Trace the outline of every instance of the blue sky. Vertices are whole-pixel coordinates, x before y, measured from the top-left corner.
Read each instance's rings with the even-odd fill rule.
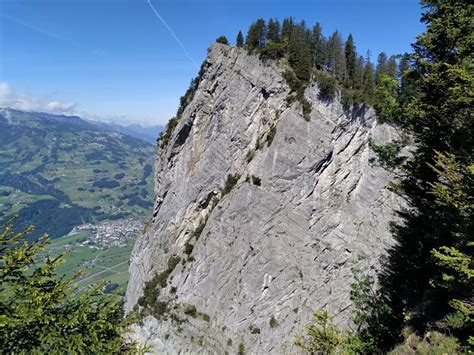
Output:
[[[133,122],[164,123],[175,113],[179,99],[198,70],[177,42],[153,12],[146,0],[1,0],[0,5],[0,83],[0,95],[7,95],[11,98],[31,99],[39,105],[52,101],[67,111],[86,112],[102,118]],[[167,22],[197,64],[204,60],[208,46],[220,35],[226,35],[232,43],[240,29],[245,33],[250,23],[259,17],[268,18],[293,16],[297,19],[305,19],[310,26],[319,20],[326,35],[337,29],[346,37],[349,33],[353,34],[359,52],[363,54],[370,48],[374,61],[378,52],[384,51],[390,54],[410,51],[410,44],[424,28],[419,21],[421,10],[416,0],[183,0],[151,0],[159,13]]]

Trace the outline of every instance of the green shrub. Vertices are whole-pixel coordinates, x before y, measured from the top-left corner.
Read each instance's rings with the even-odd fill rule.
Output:
[[[178,256],[171,256],[168,260],[168,267],[169,275],[172,272],[179,263],[181,260],[182,259]]]
[[[261,178],[260,178],[256,176],[252,175],[251,178],[252,183],[257,186],[261,186]]]
[[[274,125],[272,125],[269,130],[266,137],[267,146],[269,146],[271,145],[276,134],[276,126]]]
[[[207,223],[208,217],[208,216],[201,220],[198,226],[194,232],[193,235],[196,239],[197,240],[198,240],[202,233]]]
[[[303,113],[303,118],[307,121],[311,120],[310,119],[310,115],[312,111],[312,106],[311,102],[306,99],[307,98],[303,98],[299,101],[302,103]]]
[[[326,71],[318,70],[315,73],[315,78],[318,83],[319,91],[320,89],[319,96],[322,98],[330,99],[334,99],[336,94],[337,86],[337,78],[333,75]]]
[[[304,336],[297,335],[295,338],[294,343],[300,349],[310,354],[336,354],[338,351],[344,340],[343,336],[340,330],[333,322],[331,317],[327,311],[323,310],[317,310],[314,314],[312,322],[304,327],[306,335]]]
[[[243,342],[241,342],[238,347],[238,351],[237,354],[240,355],[244,355],[245,353],[245,344],[244,346]]]
[[[152,315],[157,319],[161,319],[168,311],[168,302],[164,301],[155,301],[152,307]]]
[[[195,306],[191,304],[188,304],[185,306],[184,313],[185,314],[194,318],[196,318],[197,314],[197,310]]]
[[[277,60],[283,58],[285,54],[285,43],[279,42],[270,42],[264,47],[259,49],[258,51],[260,55],[260,57],[263,61],[270,60]]]
[[[436,332],[430,332],[426,334],[424,338],[422,338],[413,333],[408,331],[405,337],[404,343],[399,345],[392,350],[389,354],[390,355],[419,354],[443,355],[445,354],[462,354],[461,347],[458,340],[456,338]],[[466,354],[470,353],[468,350]]]
[[[173,132],[179,121],[178,118],[174,117],[167,122],[166,128],[161,134],[160,132],[159,141],[159,145],[161,149],[165,148],[168,144],[171,138]]]
[[[198,318],[200,318],[205,321],[208,322],[210,322],[210,316],[207,314],[202,312],[198,312]]]
[[[226,181],[224,186],[222,190],[222,194],[225,195],[231,192],[233,188],[237,183],[240,178],[241,175],[239,174],[235,174],[233,175],[229,174]]]
[[[378,120],[381,122],[396,122],[400,120],[402,115],[402,110],[398,98],[399,84],[397,80],[387,75],[382,75],[377,86],[376,91],[375,97],[374,108],[376,111]]]
[[[226,36],[221,36],[217,38],[216,41],[218,43],[224,44],[227,45],[229,44],[228,39],[227,40]]]
[[[189,242],[189,240],[185,242],[184,246],[184,250],[185,254],[189,256],[189,254],[190,256],[193,250],[194,246],[194,245]]]
[[[232,346],[233,342],[231,338],[230,337],[227,341],[227,346]]]
[[[253,334],[260,334],[260,328],[259,328],[256,326],[252,324],[252,325],[249,326],[250,333]]]
[[[255,150],[252,149],[248,151],[246,155],[246,159],[245,157],[247,163],[250,163],[253,159],[255,155]]]
[[[278,325],[278,323],[275,317],[274,316],[273,314],[270,319],[269,324],[271,328],[276,328]]]
[[[290,88],[291,92],[297,92],[302,85],[301,81],[299,80],[293,70],[286,70],[282,75],[285,80]]]
[[[156,310],[162,309],[163,305],[156,306],[158,296],[159,298],[161,292],[159,288],[156,287],[161,286],[159,287],[163,288],[167,286],[167,282],[170,275],[182,259],[178,256],[171,256],[168,260],[168,268],[164,271],[158,274],[155,274],[152,279],[145,283],[143,291],[143,295],[138,299],[138,303],[141,307],[153,309],[153,314],[159,314],[160,312]]]

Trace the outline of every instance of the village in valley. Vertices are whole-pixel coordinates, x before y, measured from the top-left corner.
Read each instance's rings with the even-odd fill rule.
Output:
[[[109,221],[96,225],[88,223],[77,226],[69,233],[69,236],[76,235],[82,232],[88,232],[86,237],[77,241],[77,245],[99,249],[103,249],[113,247],[124,247],[130,239],[135,239],[143,229],[143,221],[136,219],[129,219],[125,220]]]

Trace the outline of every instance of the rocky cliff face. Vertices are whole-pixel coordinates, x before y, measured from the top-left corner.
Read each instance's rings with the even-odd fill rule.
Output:
[[[349,294],[353,267],[358,264],[375,265],[391,241],[388,225],[400,201],[385,187],[392,177],[382,169],[370,163],[372,155],[368,141],[383,142],[396,136],[390,127],[378,124],[371,108],[347,113],[336,99],[332,102],[320,100],[316,83],[307,89],[306,96],[313,106],[309,122],[303,118],[300,103],[286,103],[289,89],[282,75],[283,69],[273,63],[264,63],[242,49],[217,44],[210,48],[198,88],[176,127],[166,148],[159,151],[156,163],[156,203],[152,224],[135,245],[130,266],[130,279],[127,292],[127,309],[132,309],[143,293],[146,282],[161,274],[161,281],[157,284],[155,317],[147,315],[135,332],[142,341],[147,340],[158,353],[236,353],[241,343],[248,353],[287,353],[295,351],[291,340],[317,308],[327,308],[343,327],[349,326],[351,304]],[[226,182],[229,174],[238,179],[234,185]]]

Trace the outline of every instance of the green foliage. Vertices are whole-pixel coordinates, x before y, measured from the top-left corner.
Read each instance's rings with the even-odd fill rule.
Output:
[[[125,345],[121,335],[126,329],[119,297],[111,294],[106,295],[101,291],[102,285],[97,285],[79,294],[74,284],[77,276],[72,278],[59,278],[55,270],[62,261],[61,256],[54,258],[42,255],[49,240],[46,236],[30,243],[26,241],[33,228],[15,233],[11,221],[0,227],[0,352],[5,353],[61,353],[65,352],[86,353],[114,353],[132,351],[132,345]]]
[[[197,314],[197,310],[195,306],[191,304],[187,304],[184,310],[184,314],[188,315],[194,318],[195,318]]]
[[[266,138],[267,146],[269,146],[271,145],[276,134],[276,125],[274,124],[272,124],[267,134]]]
[[[244,37],[241,31],[239,31],[239,32],[236,39],[236,46],[241,48],[242,47],[244,46]]]
[[[219,43],[227,45],[229,44],[228,39],[227,40],[226,36],[221,36],[216,39],[216,43]]]
[[[245,346],[242,342],[240,343],[239,343],[237,355],[245,355]]]
[[[436,332],[428,332],[424,338],[422,338],[411,332],[407,331],[405,337],[404,343],[399,345],[389,352],[389,355],[419,354],[442,355],[448,354],[453,355],[462,353],[460,344],[456,338]]]
[[[253,174],[250,178],[251,182],[255,185],[257,186],[261,186],[261,178],[258,177],[254,175]]]
[[[198,226],[194,232],[193,235],[196,239],[197,240],[201,236],[202,232],[204,229],[207,223],[208,217],[204,217],[200,222]]]
[[[274,316],[273,314],[270,319],[269,324],[271,328],[275,328],[278,327],[279,323],[278,325],[278,322]]]
[[[351,34],[350,34],[345,44],[345,57],[347,76],[349,82],[354,83],[356,72],[356,67],[357,63],[356,60],[357,54],[353,38]]]
[[[267,45],[259,49],[260,58],[263,60],[277,60],[283,58],[286,52],[286,43],[282,42],[269,42]]]
[[[380,145],[374,144],[371,140],[370,147],[377,157],[377,162],[382,166],[387,169],[395,169],[401,166],[401,165],[405,160],[405,158],[400,156],[401,148],[399,144],[395,143],[389,143]]]
[[[330,355],[339,353],[341,346],[344,341],[344,336],[336,325],[334,324],[330,315],[326,310],[317,310],[314,314],[312,322],[304,326],[305,336],[297,335],[294,340],[294,344],[303,351],[310,354],[326,354]]]
[[[204,74],[205,70],[205,61],[201,66],[200,70],[198,74],[191,82],[184,96],[180,97],[180,105],[177,111],[176,116],[170,119],[167,124],[165,131],[162,132],[159,137],[159,146],[162,151],[169,143],[171,139],[172,134],[178,123],[185,109],[192,100]],[[220,36],[219,38],[223,40]]]
[[[312,111],[312,105],[310,101],[303,97],[300,101],[302,105],[302,109],[303,117],[306,121],[310,121],[310,115]]]
[[[11,218],[14,214],[18,214],[15,224],[15,231],[25,230],[30,224],[35,226],[35,230],[28,234],[29,239],[35,239],[46,233],[53,239],[65,236],[76,226],[86,223],[99,224],[103,221],[108,221],[127,218],[140,219],[145,218],[149,214],[153,199],[150,171],[154,149],[153,145],[126,135],[108,132],[103,128],[76,117],[68,117],[36,112],[24,112],[6,108],[0,114],[0,225]],[[102,147],[97,147],[99,141]]]
[[[256,150],[252,149],[248,151],[245,158],[246,162],[249,163],[252,161],[255,156],[255,151]]]
[[[424,10],[422,20],[427,24],[426,31],[416,39],[413,55],[402,57],[399,70],[402,74],[400,85],[394,78],[394,58],[380,57],[377,71],[379,108],[380,116],[391,121],[402,111],[404,117],[401,126],[414,140],[416,147],[412,157],[401,165],[404,177],[398,185],[410,208],[400,212],[401,222],[394,223],[392,227],[396,243],[390,250],[379,277],[380,289],[377,298],[387,306],[389,316],[383,320],[384,328],[377,328],[381,321],[369,316],[366,331],[375,340],[378,351],[387,351],[401,341],[403,329],[409,329],[420,338],[417,352],[432,351],[457,351],[454,342],[467,349],[474,343],[472,335],[473,321],[472,293],[473,259],[472,233],[474,217],[472,212],[473,180],[473,93],[474,78],[472,69],[473,55],[471,36],[473,28],[472,17],[474,5],[467,0],[453,1],[421,0]],[[441,345],[428,344],[427,335],[440,333]]]
[[[375,101],[374,107],[377,113],[377,118],[382,122],[395,122],[400,121],[402,114],[402,110],[398,99],[399,87],[399,82],[394,78],[385,74],[381,74],[378,80],[378,84],[376,88]]]
[[[164,131],[160,134],[159,141],[159,145],[161,149],[165,148],[168,144],[172,136],[172,134],[179,121],[177,117],[172,117],[168,122]]]
[[[437,286],[449,292],[448,302],[452,309],[446,316],[443,322],[452,334],[456,334],[463,339],[474,338],[470,332],[474,326],[474,307],[470,301],[474,276],[474,244],[472,240],[474,197],[474,163],[466,166],[453,155],[436,152],[436,165],[431,168],[437,173],[437,181],[430,184],[432,193],[435,198],[435,203],[441,208],[445,208],[455,211],[458,217],[457,223],[453,224],[452,231],[455,242],[435,248],[431,252],[439,270],[435,280]]]
[[[249,327],[250,333],[253,334],[260,334],[261,331],[259,327],[258,327],[253,324],[252,323]]]
[[[277,43],[281,41],[281,27],[279,22],[278,19],[271,19],[268,21],[268,25],[267,38],[270,44],[271,43]]]
[[[184,246],[184,250],[185,254],[189,256],[190,255],[191,255],[194,248],[194,245],[189,242],[189,240],[185,242]]]
[[[315,73],[315,77],[320,91],[319,94],[321,98],[331,99],[331,100],[335,98],[337,87],[337,80],[335,76],[326,71],[317,70]]]
[[[247,48],[250,50],[261,48],[265,45],[266,41],[266,37],[267,29],[265,22],[265,20],[260,18],[254,23],[250,27],[247,34],[246,43]]]
[[[180,256],[170,256],[167,263],[167,269],[160,273],[154,275],[152,279],[146,282],[143,290],[143,294],[138,300],[138,305],[144,308],[140,314],[146,314],[144,310],[151,311],[155,318],[159,319],[167,313],[168,307],[168,303],[158,300],[161,292],[160,289],[167,286],[169,277],[181,260]]]
[[[237,183],[240,178],[241,175],[240,174],[236,174],[232,175],[230,173],[227,177],[227,179],[224,186],[222,190],[222,194],[225,195],[231,192],[233,188]]]

